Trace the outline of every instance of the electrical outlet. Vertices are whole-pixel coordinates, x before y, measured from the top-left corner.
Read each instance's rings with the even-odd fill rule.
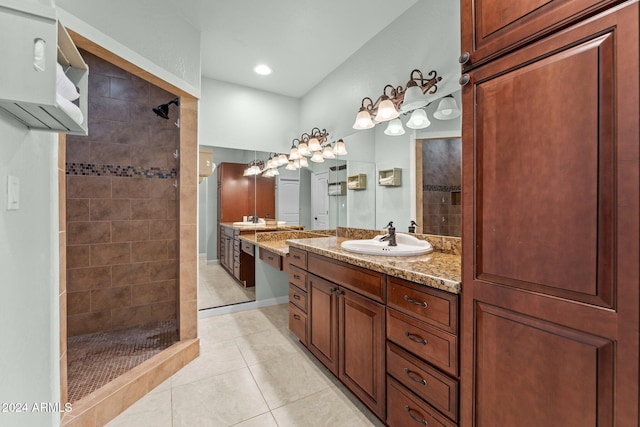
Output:
[[[7,210],[18,210],[19,208],[20,191],[19,184],[19,178],[14,176],[7,176]]]

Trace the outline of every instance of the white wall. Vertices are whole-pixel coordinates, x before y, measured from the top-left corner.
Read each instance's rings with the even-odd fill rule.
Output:
[[[99,45],[189,93],[196,97],[200,97],[201,62],[200,57],[200,33],[175,11],[173,2],[165,0],[119,0],[99,1],[77,0],[57,0],[58,14],[63,24]]]
[[[281,152],[289,152],[293,138],[299,137],[302,132],[298,132],[300,100],[212,79],[202,78],[202,97],[199,108],[199,143],[205,145],[250,150]]]
[[[41,402],[58,403],[60,398],[59,365],[59,302],[58,185],[57,159],[58,151],[57,134],[31,131],[12,119],[0,115],[0,322],[0,379],[0,402],[25,402],[31,405]],[[59,425],[59,413],[32,413],[14,414],[0,413],[0,425],[22,427]],[[15,211],[7,211],[7,175],[17,176],[20,181],[20,209]]]

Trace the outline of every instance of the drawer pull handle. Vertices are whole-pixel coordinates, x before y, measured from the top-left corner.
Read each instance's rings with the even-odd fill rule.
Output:
[[[299,255],[293,255],[293,258],[299,260],[301,259]]]
[[[413,411],[407,404],[405,407],[405,410],[413,420],[425,426],[428,426],[428,422],[425,419],[417,417],[414,414],[413,416]]]
[[[296,314],[293,315],[293,316],[295,320],[301,320],[300,316]]]
[[[411,371],[407,368],[404,368],[404,372],[406,373],[409,378],[415,382],[422,384],[423,386],[427,386],[428,385],[426,381],[426,380],[419,378],[415,373]]]
[[[295,274],[293,275],[294,279],[300,280],[301,278],[301,276],[297,274]]]
[[[268,256],[267,258],[272,261],[273,259],[273,257],[272,256]]]
[[[424,308],[427,308],[428,306],[429,305],[425,302],[419,302],[414,300],[407,295],[404,296],[405,301],[406,301],[411,304],[421,306]]]
[[[410,340],[416,343],[422,344],[423,345],[427,345],[428,343],[427,341],[423,339],[417,338],[413,335],[406,331],[405,334],[406,337]]]
[[[300,300],[300,296],[296,294],[293,295],[294,299],[299,300]]]

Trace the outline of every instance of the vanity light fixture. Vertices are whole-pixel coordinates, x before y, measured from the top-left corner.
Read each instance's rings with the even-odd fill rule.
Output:
[[[294,164],[297,165],[297,168],[305,167],[309,167],[309,164],[307,158],[303,156],[298,160],[294,161]]]
[[[410,119],[406,122],[406,126],[412,129],[422,129],[428,127],[431,123],[428,118],[425,109],[419,108],[412,112]]]
[[[405,131],[402,124],[401,120],[398,118],[391,120],[387,126],[387,127],[384,132],[387,135],[393,136],[397,136],[405,134]]]
[[[289,156],[289,160],[293,160],[300,159],[305,156],[313,155],[314,153],[322,150],[322,144],[327,140],[329,133],[324,129],[321,130],[315,126],[310,133],[303,133],[300,138],[296,138],[292,141],[292,145]]]
[[[315,153],[314,151],[312,158],[311,156],[311,161],[318,163],[320,163],[324,162],[324,159],[320,151],[316,151]]]
[[[458,107],[454,97],[451,94],[441,99],[436,111],[433,114],[436,119],[443,120],[448,120],[456,118],[461,115],[461,111]]]
[[[340,138],[336,143],[335,147],[334,148],[334,153],[339,156],[343,156],[348,154],[344,141]]]
[[[322,151],[322,157],[326,159],[334,159],[336,156],[333,149],[330,144],[326,144],[328,145],[325,145]]]
[[[362,100],[361,107],[357,115],[353,128],[358,130],[363,129],[368,129],[374,127],[374,121],[379,122],[387,121],[396,119],[401,112],[407,112],[425,105],[429,102],[424,95],[428,94],[434,94],[437,90],[437,84],[442,78],[438,76],[435,70],[430,71],[426,79],[420,70],[414,69],[410,74],[410,78],[406,85],[406,89],[401,86],[395,87],[389,84],[384,87],[383,94],[374,102],[371,98],[366,97]]]

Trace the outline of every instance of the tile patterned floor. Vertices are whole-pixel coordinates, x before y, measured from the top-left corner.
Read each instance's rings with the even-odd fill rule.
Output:
[[[68,393],[70,402],[74,402],[96,390],[146,360],[175,343],[178,339],[176,320],[149,323],[130,328],[71,337],[67,340],[68,362]]]
[[[245,288],[236,281],[233,278],[221,265],[207,265],[206,260],[201,257],[199,263],[198,307],[199,310],[203,309],[223,306],[255,300],[255,287]]]
[[[212,317],[199,320],[199,334],[201,341],[201,355],[109,423],[108,427],[293,427],[335,427],[384,426],[359,402],[289,334],[287,304],[274,306]]]

